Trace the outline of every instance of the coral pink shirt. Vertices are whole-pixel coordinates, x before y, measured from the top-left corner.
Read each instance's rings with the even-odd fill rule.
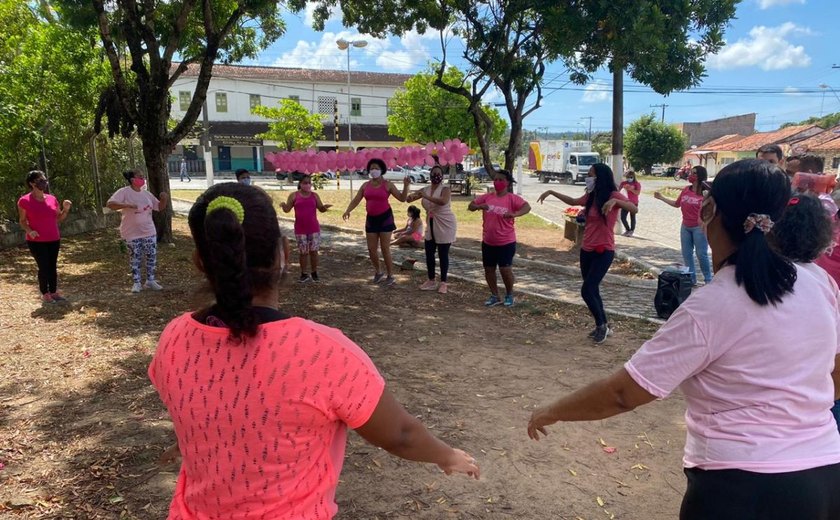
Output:
[[[379,187],[373,186],[370,181],[365,185],[364,196],[366,203],[366,215],[375,216],[382,215],[390,209],[390,205],[388,201],[390,194],[390,190],[388,181],[382,180]]]
[[[123,209],[119,210],[121,214],[120,235],[125,240],[133,240],[156,236],[156,230],[151,212],[160,210],[160,202],[156,197],[146,190],[137,191],[128,185],[116,191],[109,199],[108,203],[128,204],[136,206],[136,209]]]
[[[831,375],[840,347],[840,312],[837,290],[823,271],[798,266],[794,291],[784,296],[781,304],[760,306],[750,300],[744,288],[736,284],[734,267],[728,265],[716,273],[713,281],[689,297],[654,336],[639,349],[624,366],[632,378],[650,394],[662,399],[679,387],[685,395],[687,436],[684,454],[684,466],[706,469],[738,469],[762,473],[776,473],[798,471],[840,462],[840,436],[830,410],[834,401],[834,387]]]
[[[294,203],[295,218],[294,227],[294,231],[296,235],[306,235],[320,233],[320,226],[317,217],[317,201],[316,196],[312,193],[307,196],[302,196],[299,192],[295,194]]]
[[[30,228],[38,233],[39,237],[33,238],[28,234],[26,236],[26,241],[41,242],[52,242],[60,240],[60,234],[57,220],[59,211],[59,202],[55,196],[48,194],[44,194],[44,200],[37,200],[31,192],[19,198],[17,205],[26,212],[26,217]]]
[[[682,213],[682,222],[685,227],[696,227],[700,225],[700,213],[703,200],[702,194],[695,193],[690,185],[684,188],[676,199],[676,202]]]
[[[619,214],[620,208],[616,205],[606,216],[602,213],[600,208],[597,203],[593,203],[586,217],[586,222],[584,228],[584,236],[581,247],[585,251],[594,251],[599,252],[615,250],[615,236],[614,231]],[[628,201],[627,197],[615,190],[610,196],[610,199],[615,199],[623,201]],[[582,204],[586,204],[587,199],[582,200]],[[588,193],[587,197],[592,195]]]
[[[148,374],[171,415],[183,460],[168,518],[172,520],[221,518],[246,520],[253,519],[331,519],[337,511],[334,495],[343,462],[347,427],[355,429],[368,422],[384,390],[384,381],[364,351],[336,329],[296,317],[259,325],[257,336],[241,344],[229,338],[228,329],[203,325],[186,313],[170,322],[163,332]]]
[[[840,283],[840,225],[836,218],[832,219],[835,228],[834,237],[834,245],[830,252],[822,255],[815,260],[814,263],[822,268],[838,283]]]
[[[485,204],[489,205],[489,210],[483,212],[483,242],[492,246],[500,246],[516,242],[515,219],[504,218],[505,213],[513,213],[520,210],[527,202],[521,197],[508,192],[500,197],[495,192],[480,195],[473,200],[476,205]]]
[[[629,201],[638,206],[639,200],[639,193],[632,192],[626,188],[631,188],[634,190],[641,190],[641,185],[638,181],[634,180],[633,182],[622,181],[619,186],[619,190],[626,190],[627,192],[626,196]]]

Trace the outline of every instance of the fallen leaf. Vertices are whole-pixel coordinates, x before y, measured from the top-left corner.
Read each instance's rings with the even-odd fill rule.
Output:
[[[604,500],[599,496],[597,496],[596,499],[597,504],[601,507],[603,507],[605,504]]]
[[[605,441],[601,438],[599,438],[598,441],[600,445],[606,447],[607,445]]]
[[[574,470],[570,469],[568,469],[569,473],[573,476],[577,476],[577,474]]]
[[[123,502],[125,499],[121,496],[117,495],[110,498],[109,497],[109,502],[112,504],[117,504]]]

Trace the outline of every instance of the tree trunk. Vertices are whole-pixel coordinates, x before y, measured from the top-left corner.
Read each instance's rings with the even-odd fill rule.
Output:
[[[511,128],[507,150],[505,150],[505,163],[504,168],[512,173],[514,172],[515,167],[515,163],[521,147],[522,133],[522,122],[521,118],[511,117]]]
[[[162,136],[153,135],[143,136],[143,151],[146,164],[149,187],[150,192],[157,197],[163,192],[171,195],[166,158],[169,152],[169,147],[165,145]],[[165,208],[161,208],[160,212],[152,213],[157,232],[157,239],[159,243],[172,243],[172,208],[171,199]]]

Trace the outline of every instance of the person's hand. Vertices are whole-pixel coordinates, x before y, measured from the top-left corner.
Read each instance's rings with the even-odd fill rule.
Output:
[[[138,209],[138,206],[134,204],[128,204],[124,206],[123,209],[127,209],[136,210]]]
[[[167,201],[168,201],[169,195],[165,192],[161,192],[158,197],[160,202],[162,206],[165,206]]]
[[[27,233],[30,237],[34,239],[39,237],[39,233],[33,229],[34,230],[31,230]]]
[[[505,212],[503,216],[503,218],[507,219],[511,219],[511,220],[516,218],[515,214],[514,214],[510,212]]]
[[[547,197],[551,194],[551,191],[550,190],[541,194],[537,201],[538,203],[542,204]]]
[[[163,465],[172,463],[178,460],[181,456],[178,444],[176,443],[171,446],[165,451],[161,454],[158,460],[159,464]]]
[[[655,191],[653,195],[655,199],[661,200],[662,199],[662,195],[661,192],[657,191]]]
[[[403,180],[404,186],[406,186],[406,187],[410,185],[411,181],[410,177],[407,175],[406,175]]]
[[[62,204],[63,210],[65,211],[69,211],[72,205],[72,202],[69,200],[64,200]]]
[[[532,439],[538,441],[540,440],[540,433],[544,436],[548,435],[545,426],[553,424],[557,421],[551,418],[549,407],[544,406],[534,410],[527,426],[528,435]]]
[[[611,199],[604,203],[602,207],[602,213],[606,215],[607,214],[611,211],[613,210],[617,203],[617,199]]]
[[[452,453],[443,464],[438,464],[445,474],[450,475],[453,473],[460,473],[468,475],[478,480],[480,476],[480,470],[474,458],[465,452],[459,449],[452,449]]]
[[[350,218],[350,213],[349,211],[345,211],[343,215],[342,214],[342,218],[345,222],[346,221]]]
[[[489,211],[490,209],[489,204],[485,204],[487,203],[478,205],[476,206],[483,211]]]
[[[326,204],[323,206],[325,210],[328,210],[334,205],[330,204]]]

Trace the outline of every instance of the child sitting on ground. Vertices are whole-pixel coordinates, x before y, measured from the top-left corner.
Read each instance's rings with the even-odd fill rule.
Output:
[[[405,228],[394,233],[395,240],[391,244],[403,247],[419,248],[423,245],[424,229],[420,209],[412,204],[407,211],[408,217]]]

